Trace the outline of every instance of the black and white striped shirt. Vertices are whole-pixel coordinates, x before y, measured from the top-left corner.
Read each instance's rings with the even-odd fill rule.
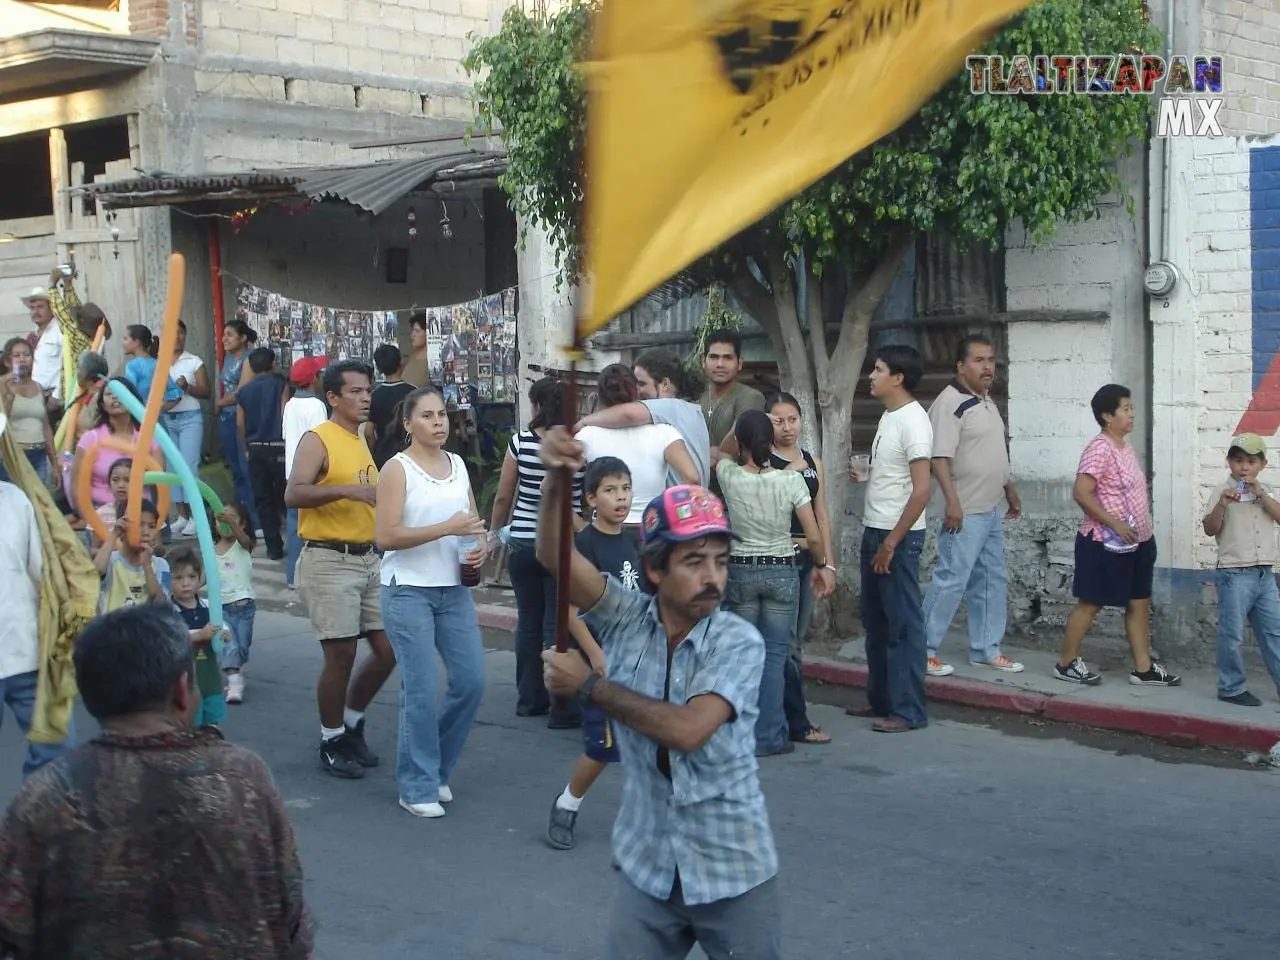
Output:
[[[513,436],[510,441],[508,451],[515,460],[518,468],[516,495],[512,516],[510,534],[513,539],[531,541],[536,540],[542,483],[547,471],[539,456],[540,438],[533,430],[524,430]],[[580,507],[584,474],[580,470],[573,478],[573,502],[575,511]]]

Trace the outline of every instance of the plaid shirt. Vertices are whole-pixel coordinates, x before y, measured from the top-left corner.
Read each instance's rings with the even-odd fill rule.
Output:
[[[758,776],[754,730],[764,655],[764,642],[755,627],[733,614],[719,611],[697,624],[671,655],[668,687],[667,636],[661,624],[656,598],[625,588],[610,575],[603,596],[586,615],[586,622],[607,656],[609,681],[651,698],[682,705],[696,696],[713,692],[728,701],[735,714],[696,752],[669,751],[671,780],[658,769],[658,744],[620,723],[616,731],[626,774],[620,809],[613,832],[613,848],[623,874],[641,891],[662,901],[670,898],[678,872],[684,902],[692,906],[738,897],[777,874],[777,855]]]
[[[1076,473],[1091,476],[1095,481],[1095,495],[1103,509],[1113,516],[1128,522],[1130,517],[1139,542],[1152,539],[1153,531],[1148,498],[1147,479],[1138,463],[1134,450],[1128,443],[1118,448],[1103,434],[1099,434],[1083,449]],[[1079,529],[1080,533],[1100,542],[1104,536],[1104,526],[1086,515]]]

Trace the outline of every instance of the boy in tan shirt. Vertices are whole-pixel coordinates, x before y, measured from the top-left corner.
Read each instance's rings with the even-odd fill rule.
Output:
[[[1242,652],[1244,625],[1247,619],[1260,646],[1265,665],[1280,692],[1280,601],[1274,569],[1277,551],[1275,524],[1280,523],[1280,504],[1256,478],[1267,465],[1265,442],[1255,434],[1244,434],[1233,438],[1226,457],[1231,476],[1214,492],[1213,505],[1202,521],[1205,533],[1216,538],[1218,547],[1217,584],[1219,623],[1217,655],[1219,700],[1243,706],[1259,706],[1262,701],[1248,690]]]

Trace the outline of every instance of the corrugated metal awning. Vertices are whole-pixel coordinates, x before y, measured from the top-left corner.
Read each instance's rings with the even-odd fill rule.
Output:
[[[107,207],[144,207],[204,201],[282,199],[291,197],[340,200],[377,215],[412,191],[438,182],[492,179],[505,170],[506,158],[504,152],[464,150],[349,166],[335,166],[257,170],[224,174],[200,174],[184,176],[157,175],[83,185],[68,189],[71,194],[89,196]]]

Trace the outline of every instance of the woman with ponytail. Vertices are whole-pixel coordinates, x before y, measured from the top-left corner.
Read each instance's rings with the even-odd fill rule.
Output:
[[[122,348],[127,358],[123,375],[134,385],[144,402],[148,398],[157,367],[158,340],[146,325],[137,324],[128,326],[122,340]],[[182,399],[183,393],[170,379],[166,384],[163,410],[167,411]]]
[[[505,456],[492,509],[489,528],[491,535],[509,525],[508,571],[516,601],[517,621],[515,641],[517,692],[516,716],[535,717],[550,714],[553,706],[543,680],[542,652],[555,644],[557,587],[554,577],[538,562],[535,546],[542,482],[547,472],[539,456],[541,438],[550,427],[566,423],[565,384],[551,377],[534,382],[529,393],[532,415],[528,428],[512,437]],[[574,706],[559,703],[548,724],[554,728],[570,728],[579,722]],[[581,499],[583,474],[580,470],[572,482],[576,529],[584,525],[576,514]]]
[[[773,468],[774,425],[766,413],[753,409],[739,416],[733,433],[720,448],[725,455],[717,464],[716,472],[733,528],[740,539],[731,543],[728,595],[729,609],[758,628],[765,644],[765,659],[759,695],[759,712],[756,728],[756,756],[770,756],[794,751],[784,710],[784,674],[800,599],[796,551],[791,534],[792,516],[797,517],[813,554],[812,592],[816,598],[827,596],[832,586],[825,569],[827,559],[808,489],[800,472]]]

